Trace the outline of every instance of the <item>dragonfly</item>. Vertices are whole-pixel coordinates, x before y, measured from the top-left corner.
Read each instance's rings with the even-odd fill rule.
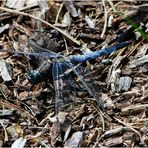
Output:
[[[28,79],[33,83],[35,84],[40,82],[49,77],[49,75],[52,76],[53,82],[54,82],[55,96],[55,106],[57,121],[58,124],[59,122],[59,127],[63,127],[60,124],[60,113],[62,112],[66,112],[64,106],[66,106],[65,104],[69,103],[74,104],[74,100],[70,99],[70,91],[68,87],[68,84],[70,84],[72,80],[72,74],[79,78],[79,79],[91,97],[97,102],[100,107],[101,105],[98,100],[99,100],[98,95],[98,91],[94,84],[92,83],[93,84],[88,83],[85,79],[85,68],[80,65],[81,64],[87,62],[85,61],[95,60],[97,57],[110,54],[115,51],[127,46],[132,42],[130,41],[125,41],[112,46],[107,48],[84,54],[78,54],[74,55],[64,56],[58,53],[42,48],[37,45],[31,39],[29,43],[36,53],[29,53],[37,56],[37,57],[42,59],[41,65],[36,69],[31,70],[28,75]],[[68,70],[70,71],[72,72],[68,72]]]
[[[129,45],[132,41],[125,41],[117,44],[110,47],[95,51],[84,54],[78,54],[74,55],[64,56],[60,54],[41,47],[36,44],[33,40],[29,40],[29,44],[34,50],[34,52],[24,53],[32,59],[33,58],[38,59],[38,65],[36,69],[34,69],[30,70],[28,74],[28,78],[31,83],[36,84],[46,80],[51,76],[54,84],[55,96],[55,105],[56,123],[59,128],[60,128],[59,131],[63,131],[62,126],[63,123],[61,123],[60,114],[62,112],[68,113],[69,108],[66,107],[66,104],[73,104],[78,103],[73,100],[74,99],[70,99],[70,90],[68,85],[72,82],[72,77],[75,75],[79,79],[90,96],[97,102],[100,107],[102,105],[100,104],[99,103],[97,93],[100,90],[96,90],[96,89],[93,83],[92,84],[85,81],[85,76],[86,72],[84,67],[80,64],[87,62],[86,61],[94,60],[99,57],[105,55],[111,54],[111,53]],[[22,52],[17,52],[20,54],[25,54]],[[81,88],[78,84],[78,88],[80,89]]]

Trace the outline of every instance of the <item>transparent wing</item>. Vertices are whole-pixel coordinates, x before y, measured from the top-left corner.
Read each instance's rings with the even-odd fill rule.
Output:
[[[63,129],[61,130],[64,130],[70,125],[72,121],[75,117],[74,116],[72,117],[74,111],[80,104],[84,103],[85,99],[85,98],[76,97],[76,96],[79,91],[83,91],[86,94],[87,91],[94,99],[97,99],[98,95],[98,89],[93,82],[91,77],[86,77],[87,73],[88,74],[86,70],[82,67],[79,65],[77,65],[75,66],[68,61],[58,62],[58,61],[53,63],[52,72],[55,90],[55,94],[56,110],[57,119]],[[80,79],[80,81],[76,81],[79,79]]]
[[[65,61],[66,59],[66,63],[67,67],[69,67],[79,79],[82,83],[86,89],[87,91],[90,95],[91,96],[99,103],[98,98],[99,89],[98,89],[97,85],[94,84],[93,81],[92,77],[90,75],[89,78],[84,76],[86,75],[84,74],[87,74],[85,70],[86,69],[80,66],[74,66],[67,57],[64,57]]]
[[[63,79],[62,75],[63,71],[63,67],[62,66],[63,64],[59,62],[55,62],[53,63],[52,72],[53,80],[54,84],[55,94],[55,98],[56,106],[55,104],[56,110],[56,114],[58,117],[59,112],[62,108],[64,100],[63,101],[63,96],[62,92],[64,83],[63,85]]]

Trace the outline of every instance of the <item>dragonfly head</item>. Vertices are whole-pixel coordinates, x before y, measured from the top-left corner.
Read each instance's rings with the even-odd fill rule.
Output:
[[[41,77],[40,73],[36,70],[31,70],[30,72],[29,70],[28,77],[28,78],[31,83],[36,84],[40,82],[41,81]]]

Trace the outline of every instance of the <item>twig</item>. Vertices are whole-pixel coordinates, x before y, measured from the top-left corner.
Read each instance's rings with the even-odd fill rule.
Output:
[[[0,102],[0,106],[2,106],[2,105],[6,107],[7,108],[18,110],[21,114],[22,115],[26,117],[28,117],[28,119],[34,119],[34,116],[30,115],[29,112],[28,112],[24,110],[20,107],[5,100],[2,100],[1,98]]]
[[[0,11],[1,10],[12,13],[22,15],[27,16],[31,18],[35,19],[45,24],[58,31],[61,33],[67,38],[71,41],[78,45],[80,45],[80,42],[64,31],[59,28],[58,28],[44,20],[41,19],[35,16],[22,12],[18,11],[19,10],[14,10],[3,7],[0,7]]]
[[[67,43],[65,37],[63,37],[65,44],[66,51],[66,55],[70,55],[69,54]]]
[[[128,124],[115,117],[113,118],[118,122],[122,124],[131,130],[139,136],[141,140],[141,134],[131,126]]]
[[[148,104],[136,104],[132,105],[125,107],[121,109],[123,115],[129,115],[130,113],[130,115],[136,112],[139,112],[144,110],[144,109],[148,107]]]
[[[1,124],[4,130],[5,136],[5,141],[4,139],[5,142],[8,141],[8,135],[5,127],[2,121],[3,120],[0,120],[0,124]]]
[[[95,104],[92,104],[94,108],[98,113],[101,119],[102,125],[102,129],[104,133],[105,129],[105,123],[103,115],[104,117],[104,115],[99,107],[98,109],[93,105]]]
[[[143,39],[138,43],[132,48],[131,47],[131,51],[130,49],[126,55],[126,57],[128,57],[137,49],[140,44],[141,46],[141,43],[145,40]]]
[[[19,11],[22,11],[30,9],[38,6],[36,3],[35,5],[27,6],[20,8]],[[1,13],[0,16],[7,15],[9,13],[5,12],[7,13]]]
[[[34,117],[35,115],[35,114],[31,108],[26,104],[22,102],[20,103],[24,105],[31,111],[29,112],[31,112]]]
[[[105,0],[102,0],[102,2],[104,9],[104,25],[102,33],[100,37],[103,38],[106,31],[107,25],[107,19],[108,15],[107,17],[108,13],[106,9],[105,2]]]
[[[107,0],[114,12],[115,14],[117,11],[113,3],[112,4],[112,0]]]
[[[57,24],[59,16],[60,13],[63,6],[63,2],[60,6],[60,7],[56,16],[55,24]]]

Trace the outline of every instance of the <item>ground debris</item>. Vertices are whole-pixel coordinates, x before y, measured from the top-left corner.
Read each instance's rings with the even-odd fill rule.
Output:
[[[127,76],[125,77],[120,77],[119,82],[119,87],[118,91],[120,92],[121,91],[128,91],[130,87],[132,82],[132,78]]]
[[[71,136],[72,137],[68,139],[65,143],[64,147],[70,147],[75,148],[80,146],[81,144],[82,146],[83,140],[83,132],[78,131],[80,132],[76,132]]]
[[[101,147],[148,147],[148,140],[147,136],[148,130],[148,86],[147,82],[148,66],[148,37],[147,33],[148,29],[148,6],[146,1],[130,0],[116,1],[112,0],[92,1],[78,1],[68,0],[64,1],[52,0],[40,0],[36,1],[28,0],[8,0],[0,2],[0,19],[1,23],[0,28],[0,119],[0,147]]]
[[[23,148],[24,147],[26,143],[26,139],[20,138],[18,139],[13,143],[11,147],[13,148],[20,147],[18,148]]]
[[[6,82],[7,81],[11,81],[12,80],[11,76],[10,65],[7,63],[6,62],[4,59],[1,59],[0,62],[0,69],[1,75],[4,81]]]

